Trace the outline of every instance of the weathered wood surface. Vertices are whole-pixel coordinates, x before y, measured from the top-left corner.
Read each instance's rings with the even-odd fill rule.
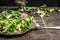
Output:
[[[41,30],[32,30],[23,35],[17,35],[17,36],[5,36],[5,35],[0,35],[0,40],[60,40],[60,30],[50,30],[48,29],[49,34],[46,31],[45,29],[41,29]],[[51,14],[51,16],[50,17],[46,17],[44,19],[46,23],[47,26],[53,26],[54,27],[54,26],[60,26],[60,13],[57,13],[55,12]],[[41,19],[39,17],[35,16],[36,19],[37,19],[37,21],[40,25],[43,26]],[[49,35],[50,34],[50,35]]]

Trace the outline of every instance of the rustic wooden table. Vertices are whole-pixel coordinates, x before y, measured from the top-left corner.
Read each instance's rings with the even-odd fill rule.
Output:
[[[47,32],[45,29],[41,29],[41,30],[32,30],[26,33],[26,34],[23,34],[23,35],[17,35],[17,36],[5,36],[5,35],[0,35],[0,40],[60,40],[60,30],[50,30],[50,29],[48,29],[48,33]],[[60,26],[60,13],[57,13],[57,12],[53,12],[50,17],[46,17],[44,19],[46,23],[46,24],[49,27],[49,26],[53,26],[54,27],[54,26]],[[40,25],[43,26],[41,19],[39,17],[35,16],[35,18],[37,19],[37,21]],[[50,33],[48,34],[48,33]],[[51,34],[49,35],[49,34]]]

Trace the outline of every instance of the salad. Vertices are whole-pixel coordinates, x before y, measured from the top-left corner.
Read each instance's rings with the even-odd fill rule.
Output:
[[[0,13],[0,32],[7,33],[11,33],[9,34],[13,33],[17,33],[20,32],[20,33],[24,32],[29,29],[32,29],[34,27],[32,25],[35,20],[34,20],[33,16],[29,16],[28,14],[20,12],[17,10],[16,11],[12,10],[7,10],[9,11],[4,11]]]

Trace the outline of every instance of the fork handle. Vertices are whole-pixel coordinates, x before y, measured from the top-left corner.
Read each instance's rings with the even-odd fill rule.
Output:
[[[60,29],[60,26],[55,26],[57,27],[42,27],[40,28],[47,29]]]
[[[54,26],[48,27],[41,27],[38,23],[34,23],[34,28],[37,29],[60,29],[60,26],[52,27]]]

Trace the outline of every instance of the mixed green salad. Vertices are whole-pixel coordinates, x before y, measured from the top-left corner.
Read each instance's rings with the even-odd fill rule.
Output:
[[[4,11],[0,13],[0,31],[4,33],[13,33],[24,32],[29,29],[32,29],[34,27],[32,25],[35,20],[34,20],[33,16],[29,16],[28,14],[20,12],[21,11],[15,10],[17,11],[11,10],[7,10],[9,11]]]
[[[48,16],[46,17],[50,16],[50,15],[55,9],[54,8],[50,8],[45,4],[43,4],[43,5],[39,7],[39,8],[36,12],[42,19],[44,16]]]
[[[47,16],[47,17],[50,16],[51,13],[54,12],[55,10],[60,13],[60,8],[57,8],[58,9],[50,8],[47,5],[44,4],[38,8],[36,10],[35,7],[25,7],[23,8],[24,10],[23,12],[21,12],[17,10],[8,10],[8,11],[3,11],[3,12],[0,12],[0,32],[3,32],[3,33],[22,33],[22,32],[25,32],[26,30],[31,29],[33,28],[33,23],[35,23],[36,22],[33,16],[29,16],[27,13],[29,13],[29,12],[32,13],[34,11],[37,15],[40,16],[42,19],[43,17]],[[34,10],[35,10],[35,11]]]

